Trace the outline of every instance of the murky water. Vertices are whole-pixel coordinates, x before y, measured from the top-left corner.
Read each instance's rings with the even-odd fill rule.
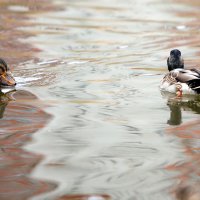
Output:
[[[192,163],[194,159],[194,146],[198,149],[198,142],[194,142],[194,138],[198,138],[199,98],[187,97],[180,100],[161,94],[158,88],[159,83],[166,71],[166,59],[172,47],[182,50],[186,65],[191,66],[199,62],[198,53],[199,11],[200,5],[197,1],[194,5],[183,1],[171,2],[164,2],[160,0],[120,0],[100,1],[84,0],[54,1],[54,3],[64,9],[57,11],[31,15],[30,26],[20,28],[35,36],[19,40],[24,43],[31,43],[38,49],[42,50],[35,55],[40,60],[36,61],[30,59],[16,67],[14,73],[18,82],[17,90],[27,90],[41,99],[29,103],[34,105],[53,116],[47,125],[32,135],[34,141],[24,144],[24,150],[43,157],[30,173],[29,179],[48,182],[57,186],[49,192],[38,195],[31,198],[35,200],[66,199],[93,199],[97,200],[110,199],[114,200],[145,199],[151,200],[160,199],[164,200],[175,199],[174,192],[179,185],[186,185],[194,181],[192,178],[184,179],[186,176],[190,177],[192,170],[196,182],[198,172],[195,164],[186,171],[187,163]],[[9,7],[14,12],[24,11],[25,7],[15,7]],[[200,160],[198,154],[195,152],[195,160]],[[183,137],[181,130],[188,130]],[[189,136],[193,131],[194,135]]]

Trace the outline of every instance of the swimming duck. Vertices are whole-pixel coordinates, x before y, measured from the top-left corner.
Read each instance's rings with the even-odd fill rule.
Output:
[[[160,87],[161,90],[177,94],[178,97],[180,97],[184,94],[200,94],[200,71],[197,69],[184,69],[184,61],[182,57],[181,56],[181,52],[177,49],[173,49],[170,53],[170,55],[167,60],[167,64],[169,72],[166,74],[161,82]]]
[[[5,87],[12,87],[16,85],[16,82],[13,76],[6,63],[3,59],[0,58],[0,88]]]

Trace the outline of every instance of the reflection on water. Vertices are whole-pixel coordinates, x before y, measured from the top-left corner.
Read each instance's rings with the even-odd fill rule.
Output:
[[[14,145],[14,150],[8,152],[12,159],[3,152],[2,157],[10,168],[4,166],[2,169],[17,176],[9,176],[2,180],[5,186],[2,192],[3,198],[12,199],[15,192],[14,188],[20,187],[16,196],[38,200],[59,200],[70,199],[83,200],[99,199],[126,200],[130,199],[151,200],[159,199],[166,200],[176,198],[172,195],[183,186],[177,183],[184,181],[185,186],[191,174],[198,177],[197,163],[193,162],[194,151],[198,150],[198,134],[199,110],[198,99],[180,100],[162,97],[158,88],[159,83],[165,71],[166,59],[171,48],[179,48],[184,54],[186,66],[200,62],[197,55],[199,39],[199,4],[189,6],[182,1],[178,3],[158,0],[109,0],[95,1],[71,0],[67,1],[53,0],[63,8],[56,12],[32,14],[30,19],[22,29],[33,36],[23,40],[34,45],[36,49],[42,50],[36,54],[39,60],[29,60],[19,65],[14,72],[20,87],[29,87],[29,95],[18,91],[13,96],[16,100],[9,103],[0,122],[1,130],[6,130],[2,136],[2,145],[8,149]],[[25,178],[25,185],[31,187],[24,189],[21,177]],[[16,13],[16,6],[8,8]],[[39,96],[42,101],[37,100],[33,94]],[[32,134],[33,142],[30,141],[30,133],[38,133]],[[47,188],[40,191],[41,185]],[[197,161],[199,155],[195,154]]]
[[[170,117],[168,121],[166,122],[170,125],[180,125],[182,122],[182,110],[185,111],[191,111],[197,114],[200,114],[200,99],[199,95],[187,96],[185,96],[181,98],[177,97],[173,94],[164,94],[163,92],[161,93],[166,99],[166,96],[168,100],[167,103],[168,108],[169,106],[170,112]]]
[[[109,200],[112,198],[108,195],[95,195],[89,194],[91,195],[68,195],[60,197],[58,200]]]
[[[35,132],[46,124],[50,117],[49,115],[37,107],[32,104],[29,100],[33,101],[35,99],[36,101],[36,96],[27,91],[13,91],[15,90],[6,93],[0,92],[0,117],[1,115],[0,124],[1,129],[0,132],[0,157],[1,161],[0,168],[0,200],[19,200],[26,199],[31,196],[53,189],[55,185],[51,185],[44,182],[35,180],[28,177],[28,175],[32,170],[37,163],[41,160],[41,156],[25,151],[20,147],[30,140],[31,134]]]
[[[3,117],[4,112],[9,100],[9,95],[7,98],[7,94],[4,94],[1,90],[0,93],[0,118],[4,118]]]
[[[199,171],[198,167],[200,163],[199,144],[198,140],[200,131],[199,130],[199,120],[191,120],[188,122],[182,124],[182,111],[191,112],[198,114],[200,113],[200,96],[186,96],[178,99],[175,95],[171,94],[167,94],[161,93],[166,97],[167,95],[168,100],[167,104],[170,109],[170,118],[168,121],[168,125],[176,125],[176,127],[172,127],[168,128],[168,133],[172,134],[178,137],[182,143],[184,148],[184,152],[188,159],[183,162],[177,162],[174,164],[167,166],[166,169],[169,170],[178,171],[179,175],[177,176],[178,184],[174,186],[173,191],[175,197],[179,200],[200,200],[200,192],[199,187],[200,189]]]
[[[49,70],[55,74],[52,84],[45,87],[41,87],[33,91],[43,99],[53,102],[53,106],[48,108],[48,112],[54,114],[54,118],[49,125],[34,136],[36,142],[26,146],[27,150],[44,155],[45,159],[40,162],[30,176],[42,180],[53,181],[59,185],[54,191],[32,198],[37,200],[50,199],[91,199],[96,196],[102,199],[124,200],[133,199],[173,199],[171,192],[176,184],[178,170],[170,171],[165,168],[177,162],[184,163],[188,161],[187,155],[183,154],[185,147],[174,134],[166,134],[166,128],[170,127],[167,123],[170,110],[164,98],[160,94],[158,86],[166,65],[166,58],[171,48],[179,47],[191,59],[195,58],[194,51],[190,42],[197,40],[194,33],[180,27],[190,27],[190,19],[176,16],[172,8],[178,12],[190,11],[194,9],[183,4],[165,3],[159,0],[127,1],[114,0],[108,1],[79,1],[56,1],[64,7],[63,11],[39,16],[30,21],[36,26],[26,28],[27,31],[33,31],[37,33],[37,37],[29,38],[29,40],[44,51],[39,54],[41,61],[35,64],[40,71],[37,76],[46,75]],[[187,106],[175,106],[171,108],[172,116],[168,123],[175,124],[183,124],[192,120],[196,120],[199,116],[193,112],[188,111]],[[48,63],[52,60],[58,60],[50,68]],[[193,62],[186,59],[186,64]],[[41,68],[40,63],[44,63]]]
[[[192,121],[190,122],[177,127],[178,128],[170,128],[168,129],[168,133],[172,134],[178,137],[182,143],[184,148],[184,154],[188,157],[186,158],[188,159],[183,162],[177,162],[174,164],[167,166],[166,169],[170,171],[178,171],[179,173],[176,178],[177,180],[177,185],[174,186],[173,191],[176,195],[177,199],[184,200],[200,199],[199,186],[200,186],[199,173],[200,156],[199,151],[199,138],[200,140],[199,133],[199,120],[195,120],[197,121]]]
[[[170,118],[167,123],[170,125],[180,125],[182,122],[182,117],[181,108],[179,104],[177,103],[173,104],[172,102],[172,104],[168,104],[168,105],[170,109]]]

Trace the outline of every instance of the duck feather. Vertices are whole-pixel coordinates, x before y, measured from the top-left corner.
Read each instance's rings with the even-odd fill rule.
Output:
[[[183,94],[193,94],[197,93],[200,94],[200,72],[199,70],[195,68],[191,69],[184,69],[184,61],[181,55],[181,51],[177,49],[174,49],[170,51],[170,55],[167,60],[168,69],[169,71],[164,77],[160,85],[160,89],[164,91],[169,91],[167,92],[176,93],[179,97]]]

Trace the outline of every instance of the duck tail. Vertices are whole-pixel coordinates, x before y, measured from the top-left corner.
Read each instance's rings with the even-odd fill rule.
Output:
[[[189,80],[187,83],[190,88],[199,94],[200,94],[200,79],[192,79],[194,80]]]

